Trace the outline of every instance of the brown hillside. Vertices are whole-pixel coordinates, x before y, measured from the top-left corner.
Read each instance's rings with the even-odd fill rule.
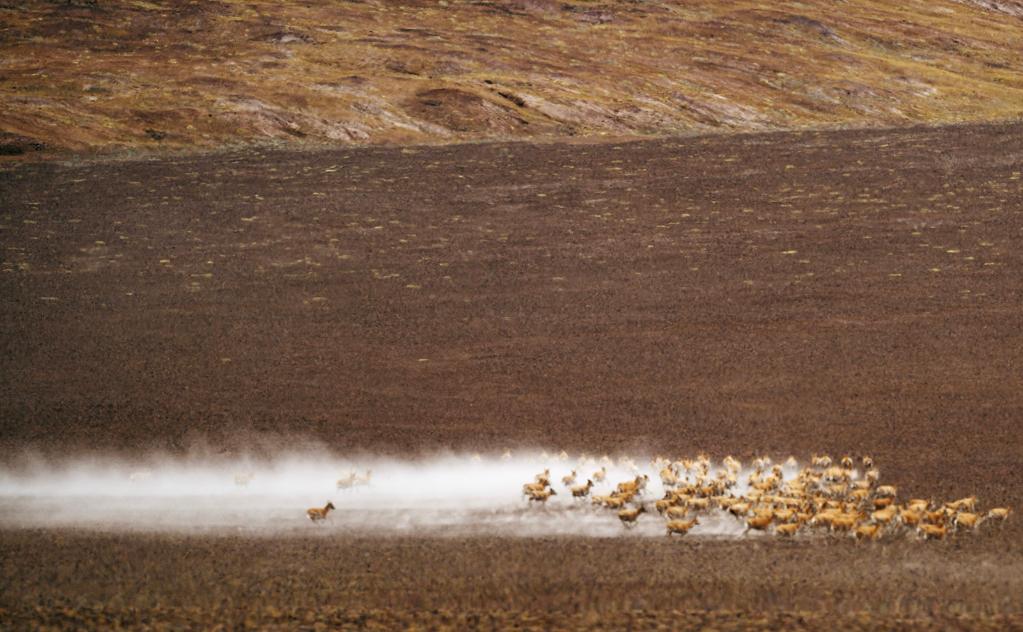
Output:
[[[75,150],[207,146],[276,139],[350,143],[428,143],[478,139],[679,134],[716,128],[745,130],[840,126],[876,126],[1016,118],[1023,110],[1023,3],[1008,1],[920,0],[894,3],[867,0],[790,2],[593,2],[552,0],[403,2],[167,2],[76,0],[69,2],[8,2],[0,8],[0,153],[32,152],[40,146]]]

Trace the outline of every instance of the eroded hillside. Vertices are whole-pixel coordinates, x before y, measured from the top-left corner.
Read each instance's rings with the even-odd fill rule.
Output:
[[[753,130],[855,125],[877,126],[1016,118],[1023,110],[1023,2],[972,0],[750,2],[713,0],[629,2],[563,0],[358,2],[141,1],[75,0],[71,2],[8,2],[0,8],[0,143],[5,154],[45,148],[76,150],[208,146],[275,139],[351,143],[429,143],[479,139],[678,134],[711,129]]]

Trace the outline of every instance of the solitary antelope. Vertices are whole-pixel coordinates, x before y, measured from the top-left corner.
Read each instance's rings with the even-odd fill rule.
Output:
[[[329,501],[323,508],[311,508],[307,510],[307,514],[311,521],[316,522],[321,521],[326,519],[329,512],[335,509],[335,506]]]

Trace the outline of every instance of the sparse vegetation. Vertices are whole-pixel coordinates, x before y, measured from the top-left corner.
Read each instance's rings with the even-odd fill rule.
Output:
[[[841,126],[883,126],[1018,118],[1023,109],[1023,20],[1003,3],[945,0],[814,2],[720,1],[616,3],[585,0],[361,2],[77,2],[31,1],[0,6],[4,64],[0,95],[0,130],[20,139],[0,143],[0,153],[34,153],[33,147],[74,150],[229,146],[254,141],[350,143],[422,143],[480,139],[670,135],[705,130],[757,130]]]

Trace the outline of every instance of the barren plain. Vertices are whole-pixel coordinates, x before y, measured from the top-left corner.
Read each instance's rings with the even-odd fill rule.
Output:
[[[391,456],[543,447],[588,452],[798,456],[819,452],[872,454],[904,496],[954,498],[976,493],[985,505],[1022,505],[1023,335],[1023,128],[1016,123],[879,130],[750,134],[600,144],[496,143],[293,151],[244,150],[142,159],[84,159],[8,165],[0,174],[0,362],[3,454],[105,455],[131,462],[152,454],[266,457],[282,446]],[[99,532],[73,529],[9,529],[2,532],[0,617],[8,627],[133,625],[519,627],[916,628],[1020,628],[1023,526],[1011,519],[1004,527],[942,543],[898,539],[860,546],[845,537],[793,541],[630,538],[373,537],[311,531],[308,536]]]

